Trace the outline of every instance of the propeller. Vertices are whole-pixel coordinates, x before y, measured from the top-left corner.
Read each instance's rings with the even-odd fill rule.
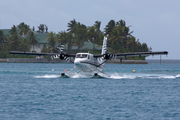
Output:
[[[56,54],[57,55],[51,56],[51,58],[52,60],[57,59],[58,59],[60,55]]]
[[[103,54],[103,58],[105,59],[107,59],[96,67],[99,67],[109,60],[113,59],[114,57],[115,59],[115,55],[110,53],[111,52],[105,52],[107,53]]]
[[[51,58],[52,60],[57,59],[66,60],[64,61],[74,63],[71,59],[70,57],[75,57],[75,55],[73,55],[67,54],[63,52],[64,48],[64,45],[59,46],[61,47],[56,47],[60,50],[60,54],[55,54],[57,55],[51,56]]]
[[[111,59],[115,58],[115,55],[110,53],[111,52],[108,52],[104,54],[103,57],[103,58],[107,60],[111,60]]]
[[[64,49],[64,45],[59,46],[61,47],[56,47],[60,50],[60,54],[59,54],[52,56],[51,57],[52,60],[57,59],[61,59],[62,60],[66,59],[66,55],[63,51]]]

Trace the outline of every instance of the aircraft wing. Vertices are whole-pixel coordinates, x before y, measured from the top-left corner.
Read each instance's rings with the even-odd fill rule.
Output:
[[[93,55],[93,57],[98,58],[98,57],[102,57],[104,56],[100,54],[98,55]]]
[[[31,55],[44,56],[51,56],[60,55],[60,53],[41,53],[31,52],[27,52],[13,51],[8,52],[11,54],[25,55]],[[69,54],[63,53],[63,55],[65,55],[67,57],[75,57],[75,54]]]
[[[8,53],[12,54],[25,55],[31,55],[44,56],[52,56],[57,54],[59,53],[41,53],[31,52],[27,52],[15,51],[11,51]]]
[[[118,56],[121,57],[137,56],[139,56],[141,57],[142,56],[157,55],[166,55],[169,53],[167,51],[163,51],[155,52],[149,51],[151,52],[139,52],[125,53],[118,53],[114,54],[108,53],[108,52],[102,55],[98,54],[100,55],[94,55],[92,56],[96,58],[100,57],[104,57],[105,59],[109,59],[109,60],[114,58]]]
[[[166,51],[160,51],[158,52],[140,52],[126,53],[117,53],[113,55],[118,56],[127,57],[130,56],[143,56],[156,55],[166,55],[169,53]]]

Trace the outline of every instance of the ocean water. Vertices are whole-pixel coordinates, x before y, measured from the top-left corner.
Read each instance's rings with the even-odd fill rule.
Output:
[[[70,70],[73,66],[73,64],[29,63],[0,63],[0,119],[5,120],[125,120],[123,119],[132,120],[180,120],[180,62],[168,62],[160,64],[156,62],[143,65],[137,64],[106,64],[105,73],[111,76],[108,78],[99,79],[86,77],[82,73],[73,78],[61,78],[60,75],[65,70]],[[134,70],[136,71],[135,73],[131,72]]]

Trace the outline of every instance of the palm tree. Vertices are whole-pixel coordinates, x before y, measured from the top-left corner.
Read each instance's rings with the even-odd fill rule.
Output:
[[[28,39],[29,37],[30,42],[33,47],[33,52],[34,50],[34,45],[37,44],[39,39],[38,40],[37,35],[33,34],[35,33],[31,31],[29,34]]]
[[[9,32],[10,34],[10,38],[9,36],[8,42],[11,46],[11,49],[14,50],[18,50],[19,39],[18,30],[17,32],[17,28],[14,24],[13,26]]]
[[[110,35],[111,31],[115,28],[115,21],[113,20],[109,20],[111,21],[107,24],[109,25],[106,25],[105,31],[105,35]]]
[[[121,20],[115,23],[115,21],[111,20],[108,24],[105,29],[106,35],[108,35],[108,37],[109,41],[107,41],[111,44],[108,44],[112,47],[113,46],[112,50],[113,48],[115,51],[115,53],[118,49],[122,52],[124,52],[128,51],[127,48],[128,44],[127,46],[127,41],[129,37],[130,39],[132,32],[133,34],[133,30],[131,33],[129,27],[126,27],[126,24],[124,20]]]
[[[0,30],[0,45],[1,43],[3,44],[1,45],[0,46],[1,47],[2,45],[3,48],[4,46],[5,36],[3,32],[3,31]]]
[[[71,31],[73,34],[75,31],[76,25],[77,23],[75,19],[71,20],[68,24],[68,28],[67,31]]]
[[[127,42],[126,44],[128,37],[130,37],[133,32],[132,30],[131,33],[129,28],[130,26],[127,27],[126,24],[127,23],[123,20],[119,20],[121,21],[117,22],[117,25],[122,27],[123,29],[122,37],[123,35],[125,38],[123,41],[124,46],[126,49],[126,47]]]
[[[26,37],[29,33],[31,29],[30,29],[29,25],[24,24],[24,22],[20,23],[18,26],[18,30],[19,28],[20,32],[19,34],[24,37],[25,35]]]
[[[94,25],[98,33],[102,32],[100,31],[101,21],[95,21],[95,24]]]
[[[68,50],[67,51],[69,52],[74,44],[75,41],[74,41],[72,32],[68,32],[67,35],[68,36],[67,39],[67,44]]]
[[[142,48],[142,52],[146,52],[150,51],[150,47],[149,49],[146,43],[142,43],[141,48]]]
[[[91,41],[93,44],[93,52],[95,48],[95,43],[97,36],[96,35],[96,31],[95,26],[90,26],[92,27],[88,27],[87,30],[87,39]]]
[[[39,27],[38,25],[39,32],[40,32],[44,33],[45,27],[47,25],[42,24],[41,23]]]
[[[101,23],[100,21],[95,21],[94,27],[95,25],[95,30],[96,36],[95,34],[95,39],[94,43],[99,45],[97,46],[98,48],[101,44],[102,45],[104,35],[103,34],[100,29]]]
[[[133,36],[131,36],[131,37],[127,39],[127,47],[129,51],[130,52],[138,52],[136,51],[135,51],[136,43],[136,38]]]
[[[59,32],[56,36],[56,42],[60,44],[58,45],[63,45],[67,44],[67,51],[69,52],[71,49],[74,43],[73,38],[72,32],[68,32],[68,33],[64,31]]]
[[[74,32],[75,42],[78,47],[78,50],[80,50],[80,47],[81,49],[84,44],[84,40],[86,39],[86,34],[87,28],[84,24],[80,24],[78,21],[76,28],[76,31]]]
[[[121,21],[120,19],[117,23],[116,21],[116,27],[118,25],[122,26],[126,26],[126,22],[125,21],[121,19]]]
[[[56,35],[55,32],[51,32],[47,34],[47,39],[46,39],[48,42],[48,51],[51,52],[49,51],[53,52],[57,52],[56,47],[56,40],[55,42],[56,37],[55,39]]]
[[[115,45],[115,52],[117,52],[118,48],[118,47],[122,49],[123,45],[123,39],[126,38],[122,35],[123,33],[123,28],[121,26],[117,26],[116,28],[112,30],[109,37],[109,41],[110,43]]]
[[[65,45],[67,43],[67,39],[68,37],[66,32],[64,31],[60,31],[62,32],[58,32],[58,34],[57,34],[55,39],[58,44],[61,45]]]
[[[20,39],[20,49],[21,47],[24,52],[29,51],[30,47],[30,39],[28,37],[24,37]]]

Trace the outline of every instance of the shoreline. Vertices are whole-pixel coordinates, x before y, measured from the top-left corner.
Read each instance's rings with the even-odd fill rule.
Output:
[[[0,63],[68,63],[64,60],[56,59],[55,60],[47,59],[41,59],[25,58],[9,58],[5,59],[0,59]],[[139,60],[122,60],[122,63],[121,63],[119,59],[113,59],[106,62],[107,63],[124,64],[141,64],[156,63],[160,63],[160,61],[160,60],[156,59]],[[167,63],[180,64],[180,60],[174,59],[164,59],[162,60],[161,61],[161,63]]]
[[[5,59],[0,59],[0,63],[68,63],[64,60],[56,59],[55,60],[47,59],[41,59],[25,58],[9,58]],[[106,62],[107,63],[124,64],[141,64],[156,63],[160,63],[160,61],[160,60],[156,59],[139,60],[122,60],[122,63],[121,63],[119,59],[113,59]],[[180,60],[170,59],[164,59],[162,60],[161,61],[161,63],[167,63],[180,64]]]
[[[9,58],[5,59],[0,59],[0,63],[68,63],[64,60],[56,59],[55,60],[47,59],[40,59],[24,58]],[[107,63],[111,63],[122,64],[147,64],[149,63],[145,60],[122,60],[122,62],[118,59],[115,59],[107,61]]]

